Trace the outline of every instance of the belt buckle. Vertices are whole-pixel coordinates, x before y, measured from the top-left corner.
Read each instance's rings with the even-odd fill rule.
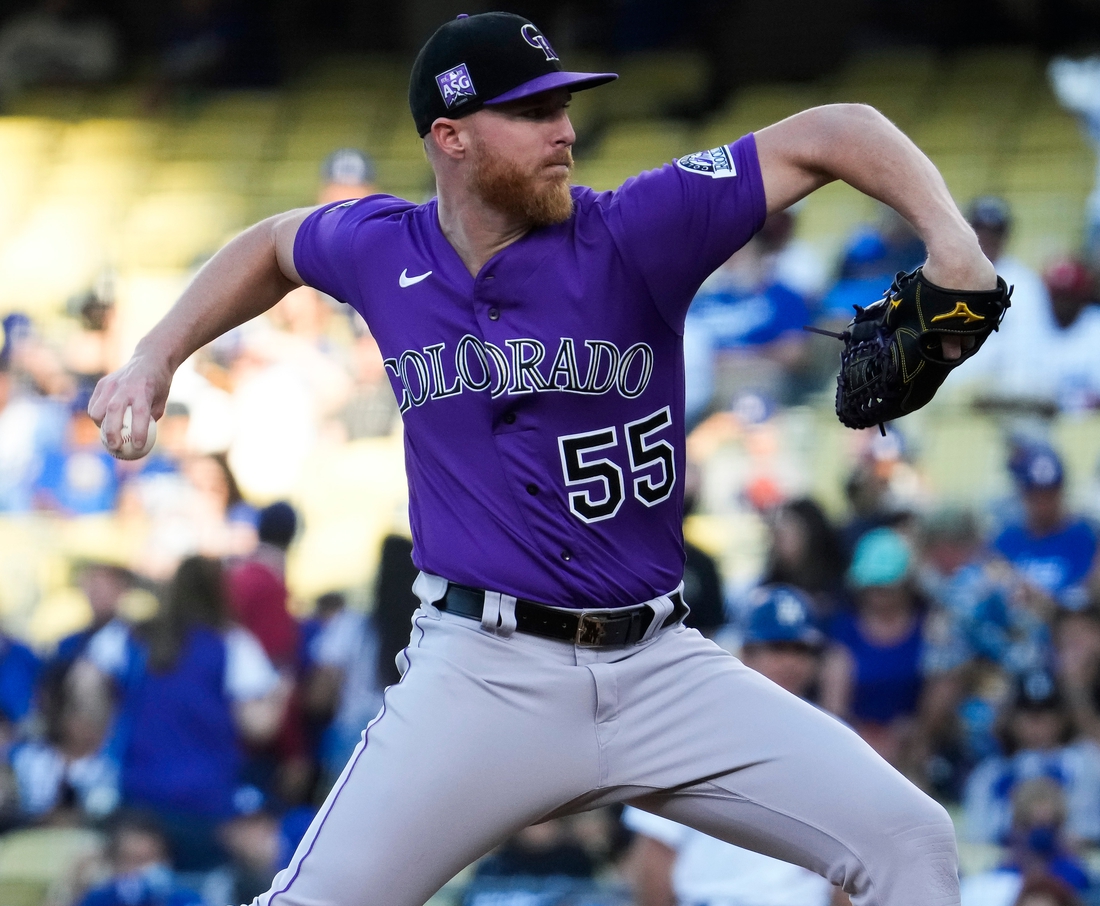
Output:
[[[578,619],[577,628],[574,639],[574,644],[579,647],[598,647],[603,644],[607,634],[605,622],[607,615],[602,613],[581,612]]]

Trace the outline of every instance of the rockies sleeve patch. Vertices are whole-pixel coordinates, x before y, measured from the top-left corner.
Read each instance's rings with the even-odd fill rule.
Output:
[[[697,152],[677,160],[677,166],[686,171],[715,178],[721,178],[732,177],[737,175],[733,157],[728,146],[721,146],[710,150]]]

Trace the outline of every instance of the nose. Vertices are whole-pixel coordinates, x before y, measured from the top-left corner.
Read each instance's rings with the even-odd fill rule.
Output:
[[[576,142],[576,135],[567,112],[564,108],[559,119],[557,136],[555,140],[555,144],[570,147]]]

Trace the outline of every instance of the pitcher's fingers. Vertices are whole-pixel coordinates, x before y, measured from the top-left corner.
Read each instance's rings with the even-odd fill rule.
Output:
[[[131,402],[122,394],[116,390],[109,395],[103,404],[104,412],[101,423],[101,436],[105,439],[109,449],[116,450],[120,447],[122,438],[121,431],[124,412]]]
[[[943,335],[940,339],[942,353],[945,360],[950,361],[954,361],[960,358],[962,354],[962,343],[960,337],[952,335]]]
[[[89,400],[87,410],[88,414],[97,425],[101,425],[106,412],[107,402],[114,384],[112,375],[107,375],[98,381]]]
[[[136,449],[143,449],[148,435],[150,422],[152,418],[149,403],[144,397],[138,396],[131,402],[131,435],[133,444]]]

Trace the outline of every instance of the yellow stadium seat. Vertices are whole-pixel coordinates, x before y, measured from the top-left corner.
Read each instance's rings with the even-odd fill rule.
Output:
[[[256,194],[266,194],[274,196],[297,197],[300,205],[312,203],[316,195],[320,182],[320,169],[323,157],[319,155],[311,158],[281,160],[273,163],[259,171],[255,183]]]
[[[924,85],[936,78],[939,70],[939,65],[934,53],[926,48],[914,47],[892,47],[855,56],[845,63],[838,77],[838,83],[855,85],[886,84],[901,86],[915,84]]]
[[[43,195],[62,198],[96,198],[108,206],[125,203],[148,182],[150,168],[148,164],[106,157],[98,158],[78,158],[65,159],[51,169],[42,181],[41,191]]]
[[[229,191],[241,193],[249,191],[251,178],[256,169],[252,163],[185,160],[163,163],[156,168],[150,179],[150,191],[155,192],[178,192],[197,193]]]
[[[604,134],[598,148],[598,159],[604,160],[615,159],[627,167],[634,166],[636,170],[652,168],[695,151],[690,130],[682,122],[666,120],[647,120],[639,122],[622,122],[611,125]]]
[[[168,157],[187,160],[229,160],[252,161],[268,154],[271,127],[265,124],[217,122],[181,124],[171,145],[164,149]]]
[[[4,116],[0,118],[0,164],[6,166],[12,161],[37,160],[53,151],[64,130],[63,125],[47,118]]]
[[[281,155],[282,159],[311,160],[321,161],[332,151],[342,147],[355,147],[377,153],[379,146],[368,127],[361,123],[326,123],[324,128],[314,128],[295,131],[286,136]]]
[[[103,845],[102,835],[90,829],[57,827],[16,830],[0,838],[0,902],[8,906],[35,906],[49,902],[55,903],[70,902],[75,891],[76,873],[81,864],[99,855]]]
[[[376,158],[377,174],[376,182],[380,191],[419,202],[425,197],[435,193],[434,177],[425,157],[422,155],[418,158]]]
[[[197,121],[201,123],[223,123],[232,126],[241,126],[245,124],[254,124],[269,127],[278,121],[285,103],[284,94],[274,91],[240,90],[217,92],[208,98],[198,112]]]
[[[70,158],[102,157],[135,159],[153,155],[160,141],[162,131],[159,125],[151,121],[132,118],[98,118],[76,123],[66,129],[59,151],[60,156]]]
[[[163,267],[184,267],[194,264],[200,257],[215,251],[228,231],[245,226],[247,207],[245,199],[230,193],[163,192],[149,195],[135,203],[120,231],[116,259],[126,266]]]
[[[745,125],[747,131],[759,129],[820,103],[824,96],[820,86],[812,86],[777,84],[769,84],[748,87],[736,93],[718,115],[732,118]]]
[[[576,167],[573,179],[576,184],[588,186],[598,191],[603,191],[617,188],[629,178],[637,174],[639,170],[632,165],[611,159],[605,160],[594,160],[578,161]]]
[[[1079,193],[1083,196],[1087,195],[1093,185],[1096,172],[1096,164],[1091,154],[1081,153],[1040,152],[1036,153],[1019,153],[1006,162],[1003,180],[1006,191],[1036,192]]]
[[[0,272],[4,273],[4,280],[0,282],[0,308],[23,306],[44,313],[60,310],[69,296],[86,288],[105,263],[107,252],[107,232],[110,228],[112,211],[97,199],[75,199],[38,204],[0,250]]]
[[[984,153],[979,151],[968,153],[931,151],[930,157],[943,176],[953,197],[959,202],[993,191],[998,163],[994,151],[989,150]]]
[[[983,83],[1005,87],[1034,82],[1042,79],[1041,63],[1037,54],[1033,49],[1020,46],[1002,46],[969,49],[959,54],[949,72],[950,80],[956,84],[973,86]]]
[[[1071,115],[1058,108],[1042,111],[1036,111],[1017,125],[1016,146],[1022,152],[1049,151],[1073,151],[1089,154],[1093,153],[1078,123]]]

